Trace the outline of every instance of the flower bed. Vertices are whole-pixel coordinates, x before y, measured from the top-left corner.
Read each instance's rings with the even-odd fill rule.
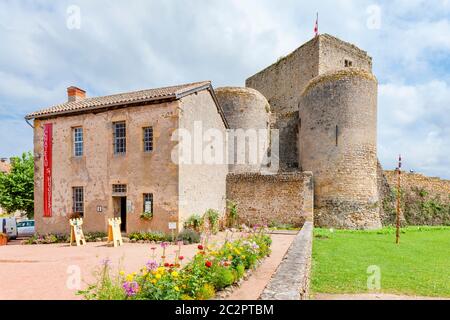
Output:
[[[198,246],[198,251],[191,261],[183,266],[184,258],[181,254],[181,245],[175,260],[168,262],[163,255],[159,264],[154,258],[147,263],[139,272],[126,275],[124,272],[120,272],[115,276],[111,276],[111,270],[109,262],[105,262],[99,274],[97,283],[89,286],[87,290],[78,292],[86,299],[109,300],[205,300],[213,298],[217,292],[238,282],[245,274],[247,270],[254,268],[263,259],[270,254],[271,238],[262,232],[254,232],[232,242],[227,242],[219,248],[214,248],[205,244]]]

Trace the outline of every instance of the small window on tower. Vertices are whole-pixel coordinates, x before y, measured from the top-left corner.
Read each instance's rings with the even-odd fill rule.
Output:
[[[351,60],[347,60],[347,58],[344,63],[345,65],[345,67],[352,67],[353,66],[353,62]]]

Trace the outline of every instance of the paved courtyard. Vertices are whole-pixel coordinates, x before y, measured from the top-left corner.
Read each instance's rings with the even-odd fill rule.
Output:
[[[49,299],[82,299],[75,295],[77,289],[73,287],[75,277],[78,271],[81,279],[81,288],[85,288],[87,283],[92,283],[95,279],[93,273],[100,267],[103,260],[110,259],[113,269],[119,269],[128,272],[138,271],[151,258],[152,252],[151,247],[156,247],[157,256],[161,256],[162,250],[160,246],[148,244],[136,244],[126,243],[122,247],[114,248],[106,246],[106,243],[89,243],[83,247],[71,247],[67,244],[43,245],[21,245],[13,243],[9,245],[0,247],[0,300],[13,299],[30,299],[34,300]],[[237,291],[235,297],[241,299],[257,299],[258,292],[262,291],[292,242],[296,235],[284,235],[274,234],[272,247],[273,253],[270,257],[266,259],[252,278]],[[188,260],[197,252],[197,245],[187,245],[182,247],[182,254]],[[166,250],[166,255],[169,260],[174,257],[177,246],[169,246]],[[223,233],[211,239],[211,243],[222,244],[224,237]]]

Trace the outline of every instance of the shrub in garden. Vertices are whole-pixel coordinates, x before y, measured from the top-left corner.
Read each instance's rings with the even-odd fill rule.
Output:
[[[134,232],[129,234],[129,239],[132,240],[141,241],[139,240],[147,241],[160,242],[167,241],[171,241],[171,236],[166,234],[162,232]]]
[[[255,268],[258,262],[270,254],[271,238],[263,233],[254,233],[235,241],[226,243],[219,248],[213,248],[207,245],[199,245],[197,253],[189,263],[184,266],[181,265],[182,259],[176,259],[172,264],[163,259],[161,263],[151,260],[139,272],[127,275],[121,273],[113,279],[109,274],[109,270],[105,269],[101,274],[98,283],[79,293],[87,299],[99,299],[120,298],[122,293],[123,299],[144,300],[200,300],[211,299],[217,291],[231,285],[244,276],[246,269]],[[181,246],[177,256],[181,258]]]
[[[85,234],[85,240],[88,242],[94,242],[98,239],[102,239],[108,236],[107,235],[105,232],[89,232]]]
[[[195,231],[200,232],[200,231],[204,224],[204,218],[197,214],[194,214],[187,219],[184,224],[185,229],[191,229]]]
[[[209,227],[210,231],[214,234],[217,234],[219,231],[219,219],[220,215],[218,211],[212,209],[208,209],[210,210],[207,210],[204,216],[204,217],[208,222]]]
[[[65,243],[69,242],[69,238],[67,235],[63,234],[50,234],[42,235],[36,234],[31,237],[23,241],[22,240],[22,244],[30,245],[37,244],[48,244]]]
[[[183,241],[184,244],[188,244],[199,243],[200,241],[200,233],[197,232],[197,231],[190,229],[185,229],[179,233],[176,240]]]

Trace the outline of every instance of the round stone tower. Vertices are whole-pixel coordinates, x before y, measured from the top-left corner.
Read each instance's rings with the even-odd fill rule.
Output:
[[[230,172],[235,173],[255,173],[260,172],[265,164],[265,156],[270,145],[270,106],[266,98],[256,90],[250,88],[234,87],[223,87],[214,90],[225,115],[230,128],[230,133],[228,137]]]
[[[314,175],[315,203],[315,222],[317,226],[353,229],[375,229],[381,227],[379,212],[380,206],[377,189],[377,81],[374,75],[366,71],[352,68],[345,68],[320,75],[309,82],[302,94],[299,105],[299,161],[304,171],[312,171]]]

